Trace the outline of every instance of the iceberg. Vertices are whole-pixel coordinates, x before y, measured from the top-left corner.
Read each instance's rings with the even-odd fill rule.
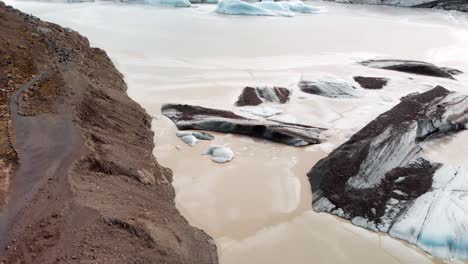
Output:
[[[195,145],[198,141],[199,140],[213,140],[214,138],[214,136],[204,132],[177,132],[176,134],[182,141],[191,146]]]
[[[292,2],[285,2],[290,10],[293,12],[302,13],[318,13],[322,11],[323,9],[323,8],[307,5],[300,1],[294,1]]]
[[[240,108],[241,111],[266,118],[269,117],[281,114],[283,112],[282,110],[264,106],[247,106]]]
[[[254,4],[247,3],[239,0],[223,0],[219,2],[216,8],[216,12],[223,14],[234,15],[243,15],[264,16],[277,16],[274,12],[269,11],[260,7],[258,7]]]
[[[230,161],[234,158],[234,154],[232,150],[230,148],[221,146],[213,146],[208,149],[204,154],[205,155],[210,155],[212,156],[212,160],[217,163],[225,163]]]
[[[290,2],[282,1],[277,2],[269,1],[265,1],[254,3],[250,3],[239,0],[222,0],[217,4],[216,12],[223,14],[234,15],[266,16],[277,16],[290,17],[294,16],[294,13],[316,13],[321,12],[322,8],[306,5],[300,1],[294,1]]]
[[[191,2],[188,0],[126,0],[123,2],[132,3],[138,3],[150,5],[173,6],[171,7],[189,7],[191,6]]]
[[[349,82],[336,78],[329,76],[325,76],[317,80],[309,81],[303,80],[298,83],[299,88],[306,93],[318,95],[327,97],[336,98],[354,98],[362,96]]]
[[[294,16],[293,12],[289,9],[288,5],[282,2],[278,2],[267,1],[263,2],[255,3],[256,6],[269,11],[273,12],[277,15],[279,16],[290,17]]]

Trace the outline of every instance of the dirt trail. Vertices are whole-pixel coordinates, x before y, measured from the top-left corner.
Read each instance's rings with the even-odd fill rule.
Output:
[[[9,172],[0,176],[0,200],[0,263],[217,263],[216,247],[205,233],[189,225],[176,209],[174,203],[174,191],[170,185],[171,171],[160,166],[152,154],[154,145],[150,116],[126,95],[126,86],[121,76],[103,50],[89,47],[89,42],[75,31],[44,22],[6,6],[0,1],[0,85],[3,92],[0,97],[0,138],[9,151],[0,152],[0,170]],[[14,168],[13,173],[6,168]]]

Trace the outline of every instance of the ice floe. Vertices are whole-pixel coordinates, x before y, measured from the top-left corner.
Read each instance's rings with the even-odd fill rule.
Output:
[[[195,145],[198,141],[199,140],[211,140],[215,138],[211,135],[207,133],[203,132],[177,132],[176,134],[182,141],[191,146]]]
[[[279,109],[271,108],[273,107],[263,106],[247,106],[240,108],[240,110],[251,114],[263,117],[269,117],[281,114],[283,111]]]
[[[211,158],[214,162],[219,163],[225,163],[231,161],[234,157],[234,153],[230,148],[221,146],[212,146],[203,154],[205,155],[209,155],[213,156]]]
[[[349,82],[330,76],[325,76],[315,80],[309,81],[305,80],[301,80],[298,85],[302,92],[323,96],[335,98],[347,98],[360,97],[361,95],[356,88],[352,86]]]
[[[191,6],[191,2],[188,0],[126,0],[123,2],[134,3],[138,3],[150,5],[173,6],[171,7],[189,7]]]
[[[295,1],[289,2],[283,1],[277,2],[269,1],[265,1],[254,3],[245,2],[240,0],[222,0],[217,4],[216,12],[223,14],[234,15],[266,16],[277,16],[290,17],[294,16],[294,13],[317,13],[321,12],[322,8],[307,5],[300,1]]]

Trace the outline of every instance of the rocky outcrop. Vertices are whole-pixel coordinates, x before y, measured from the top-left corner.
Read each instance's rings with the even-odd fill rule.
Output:
[[[231,133],[266,139],[272,141],[281,143],[297,147],[302,146],[321,143],[323,140],[320,133],[325,129],[310,126],[295,124],[277,122],[273,121],[249,119],[235,114],[232,112],[223,110],[206,108],[198,106],[175,104],[164,104],[161,109],[162,114],[171,119],[176,125],[178,129],[183,130],[191,129],[212,131],[224,133]]]
[[[328,97],[335,98],[353,98],[360,97],[360,94],[356,90],[356,88],[352,86],[349,82],[342,80],[330,77],[324,77],[317,80],[309,81],[305,80],[301,80],[298,85],[302,92]]]
[[[256,106],[266,102],[269,102],[281,104],[287,103],[290,99],[291,91],[285,88],[277,87],[245,87],[243,90],[236,103],[237,106]]]
[[[436,77],[454,79],[453,75],[461,74],[462,72],[456,69],[445,67],[439,67],[433,64],[419,61],[401,60],[369,60],[360,62],[358,63],[368,67],[389,70],[397,71],[414,74],[421,75]]]
[[[171,185],[171,171],[160,166],[152,154],[154,147],[150,116],[126,95],[126,86],[122,77],[104,51],[90,47],[87,39],[75,32],[22,13],[0,2],[0,123],[1,146],[0,151],[1,191],[4,203],[0,205],[0,263],[213,263],[217,263],[216,246],[204,232],[190,226],[174,206],[174,191]]]
[[[327,157],[319,161],[308,173],[313,195],[313,209],[319,212],[327,212],[351,220],[353,224],[377,231],[387,232],[392,236],[405,240],[418,246],[437,257],[446,258],[468,258],[468,227],[465,222],[468,217],[468,167],[456,166],[437,163],[425,158],[419,143],[437,136],[441,137],[468,128],[468,96],[451,92],[439,86],[427,92],[406,97],[397,106],[378,117],[340,146]]]
[[[434,8],[448,10],[455,10],[457,11],[468,12],[468,2],[465,0],[407,0],[403,1],[385,0],[327,0],[329,1],[333,1],[341,3],[358,4],[373,4],[386,5],[406,7],[427,8]]]
[[[356,76],[352,78],[363,88],[366,89],[381,89],[385,86],[386,86],[389,80],[386,78],[372,77]]]

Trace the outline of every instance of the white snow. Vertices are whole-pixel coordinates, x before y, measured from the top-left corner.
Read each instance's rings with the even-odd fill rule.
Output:
[[[234,154],[232,150],[230,148],[221,146],[212,146],[203,154],[206,155],[210,155],[212,156],[212,160],[217,163],[225,163],[230,161],[234,158]]]

